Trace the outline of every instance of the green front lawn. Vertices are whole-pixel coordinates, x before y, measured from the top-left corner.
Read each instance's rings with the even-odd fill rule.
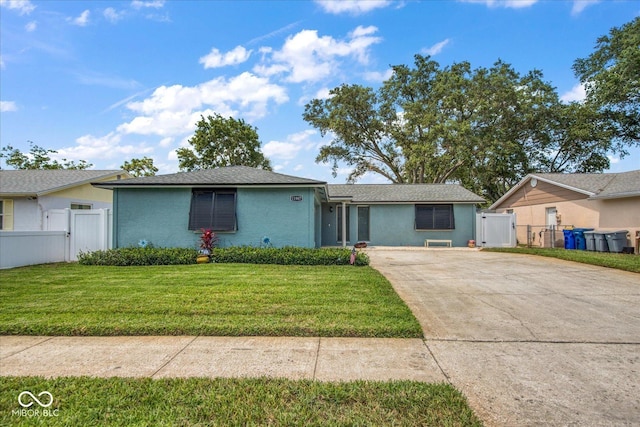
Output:
[[[292,266],[232,264],[126,267],[83,266],[76,264],[51,264],[0,271],[0,335],[204,335],[227,336],[338,336],[369,337],[422,337],[422,331],[417,321],[383,276],[370,267],[336,266]]]
[[[517,248],[485,248],[484,251],[493,252],[499,252],[525,254],[552,257],[564,260],[600,266],[618,269],[633,272],[640,273],[640,256],[636,255],[612,253],[597,252],[578,250],[567,250],[559,248],[532,248],[521,247]]]
[[[37,377],[5,378],[0,380],[0,425],[123,426],[128,425],[146,426],[151,425],[180,426],[228,425],[327,426],[359,425],[434,426],[481,426],[480,422],[469,407],[464,396],[448,384],[429,384],[412,381],[328,383],[312,381],[293,381],[281,379],[130,379],[68,378],[46,379]],[[37,394],[45,390],[52,394],[53,402],[44,415],[42,408],[34,404],[31,412],[19,413],[18,395],[27,389]],[[48,396],[41,397],[48,403]]]

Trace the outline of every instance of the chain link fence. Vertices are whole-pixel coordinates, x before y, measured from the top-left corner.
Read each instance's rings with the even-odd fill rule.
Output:
[[[527,247],[558,248],[564,248],[564,235],[563,230],[574,228],[570,225],[560,227],[545,225],[527,225],[517,225],[517,231],[518,241],[521,245],[526,242]]]

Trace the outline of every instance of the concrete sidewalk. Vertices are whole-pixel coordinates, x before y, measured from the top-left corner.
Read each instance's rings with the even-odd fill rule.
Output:
[[[118,377],[279,377],[293,379],[313,379],[323,381],[379,380],[412,380],[428,382],[442,382],[447,380],[422,339],[267,337],[142,336],[138,337],[55,337],[1,336],[0,341],[0,376],[20,376],[33,375],[49,377],[71,376]]]

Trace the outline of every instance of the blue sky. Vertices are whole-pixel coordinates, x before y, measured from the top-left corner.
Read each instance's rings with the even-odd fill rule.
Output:
[[[330,89],[344,83],[377,87],[389,76],[390,65],[413,64],[414,54],[429,54],[442,65],[468,60],[473,67],[489,66],[500,58],[522,73],[537,68],[565,100],[579,100],[585,95],[570,67],[575,59],[592,54],[596,39],[640,15],[640,1],[597,0],[325,1],[181,1],[147,0],[121,1],[32,1],[0,0],[0,146],[11,145],[27,153],[29,142],[58,151],[57,157],[92,162],[95,169],[114,169],[133,157],[151,156],[162,174],[179,171],[174,149],[186,145],[200,116],[216,113],[242,119],[257,127],[263,150],[278,172],[334,182],[344,182],[349,171],[341,169],[337,178],[331,177],[331,166],[314,163],[319,147],[328,141],[302,119],[305,103],[314,98],[325,97]],[[624,159],[612,158],[611,172],[640,169],[640,149],[636,148]],[[359,182],[385,182],[368,174]]]

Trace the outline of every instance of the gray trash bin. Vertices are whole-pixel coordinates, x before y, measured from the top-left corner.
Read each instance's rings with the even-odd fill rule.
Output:
[[[589,251],[594,251],[596,250],[595,245],[595,232],[593,231],[585,231],[584,234],[586,245],[586,250]]]
[[[595,246],[595,250],[599,252],[609,252],[609,250],[605,232],[601,232],[596,231],[594,234]]]
[[[610,252],[618,253],[622,252],[624,247],[627,246],[627,238],[628,230],[620,230],[618,231],[608,232],[607,231],[605,235]]]

